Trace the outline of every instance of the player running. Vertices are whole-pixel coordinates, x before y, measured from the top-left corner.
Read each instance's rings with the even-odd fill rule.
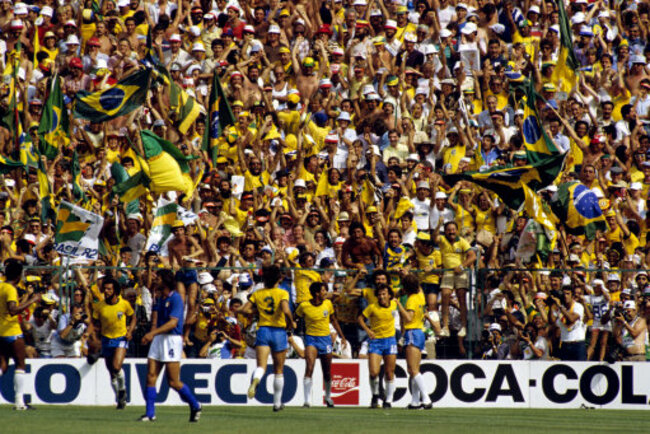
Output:
[[[143,422],[155,421],[156,382],[164,364],[166,371],[168,384],[179,393],[181,399],[190,406],[190,413],[189,422],[198,422],[202,411],[202,407],[188,387],[180,381],[180,362],[183,350],[183,321],[184,307],[181,295],[175,290],[176,284],[172,270],[162,269],[156,272],[156,299],[154,303],[152,314],[152,330],[142,338],[142,344],[151,343],[148,355],[148,364],[147,385],[145,397],[146,405],[146,412],[139,420]]]
[[[368,362],[372,395],[371,408],[378,408],[379,392],[379,377],[382,359],[384,363],[386,387],[382,408],[391,408],[395,389],[394,378],[397,350],[397,344],[395,334],[395,320],[392,313],[398,308],[393,298],[393,292],[389,285],[381,284],[375,290],[377,302],[369,305],[358,318],[358,323],[368,335],[369,339],[368,356]],[[366,324],[366,318],[370,323],[370,328]]]
[[[429,317],[427,313],[427,305],[423,291],[420,288],[418,278],[411,273],[402,278],[402,287],[404,292],[408,296],[405,307],[397,300],[397,304],[405,332],[406,357],[412,400],[408,407],[410,409],[431,409],[432,405],[431,401],[424,387],[424,380],[419,370],[422,350],[424,349],[425,337],[423,330],[424,322],[426,318],[433,326],[433,322]]]
[[[4,275],[5,282],[0,283],[0,369],[3,374],[7,371],[9,358],[13,358],[15,364],[14,381],[15,403],[14,410],[26,410],[32,408],[24,403],[25,373],[25,344],[19,320],[18,314],[33,304],[41,300],[41,294],[35,294],[23,303],[18,304],[18,294],[16,288],[22,275],[23,268],[22,263],[14,259],[7,259],[5,263]]]
[[[102,352],[111,380],[111,385],[115,393],[117,402],[117,409],[124,409],[126,405],[126,394],[125,379],[122,367],[126,354],[128,343],[137,324],[137,320],[132,307],[129,302],[120,297],[121,287],[118,281],[109,276],[102,281],[102,288],[105,300],[100,301],[93,312],[94,328],[99,331],[101,338]],[[127,329],[127,320],[129,324]]]
[[[313,299],[300,304],[296,311],[296,315],[304,318],[306,325],[305,345],[304,354],[306,365],[304,380],[304,407],[311,407],[312,376],[317,356],[320,359],[325,387],[325,402],[328,407],[335,407],[331,397],[331,372],[332,350],[332,339],[330,335],[330,322],[342,340],[343,348],[347,344],[336,318],[333,305],[330,300],[326,299],[327,293],[327,285],[321,282],[313,282],[308,289]]]
[[[257,335],[255,344],[256,350],[257,367],[254,372],[248,392],[249,400],[255,396],[257,387],[266,371],[269,353],[271,353],[273,359],[274,375],[273,411],[279,411],[283,409],[282,394],[284,384],[283,369],[288,346],[287,329],[291,332],[295,326],[289,306],[289,292],[276,287],[282,276],[280,268],[276,265],[264,266],[262,272],[264,287],[252,293],[247,303],[238,311],[245,314],[252,314],[254,306],[259,314]]]

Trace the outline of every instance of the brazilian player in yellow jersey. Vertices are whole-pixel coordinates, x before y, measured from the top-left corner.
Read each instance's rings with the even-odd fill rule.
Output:
[[[372,399],[371,408],[377,408],[379,397],[379,376],[381,364],[383,358],[386,386],[383,408],[391,408],[393,397],[395,389],[394,378],[397,350],[397,344],[395,334],[395,321],[393,313],[398,308],[394,300],[392,288],[386,284],[381,284],[375,290],[377,302],[369,305],[358,318],[359,325],[369,336],[368,361]],[[370,328],[366,324],[366,320],[370,322]]]
[[[331,396],[331,372],[332,350],[332,338],[330,334],[330,322],[341,338],[343,347],[348,346],[336,318],[333,305],[327,297],[327,284],[320,282],[315,282],[310,285],[311,300],[301,303],[296,310],[296,315],[304,318],[306,323],[305,346],[305,354],[306,366],[304,380],[304,407],[311,407],[312,376],[316,358],[320,358],[325,386],[325,402],[328,407],[334,406]]]
[[[283,369],[288,346],[287,331],[291,332],[295,327],[289,304],[289,292],[276,287],[282,276],[282,272],[276,264],[262,267],[262,275],[264,287],[250,294],[246,304],[240,308],[239,313],[252,314],[256,310],[259,316],[256,340],[256,352],[257,366],[254,372],[248,391],[249,400],[255,396],[257,387],[266,371],[269,353],[273,356],[274,376],[273,411],[279,411],[283,409],[282,394],[284,384]]]
[[[15,364],[14,383],[15,398],[14,402],[16,410],[25,410],[31,408],[24,403],[24,391],[26,378],[25,369],[25,344],[18,316],[24,310],[33,304],[41,300],[41,294],[35,294],[25,301],[19,304],[18,294],[16,288],[21,278],[23,270],[22,263],[14,259],[6,259],[4,272],[5,282],[0,283],[0,369],[4,374],[7,370],[9,357],[13,359]]]
[[[93,312],[93,318],[94,328],[100,332],[102,347],[102,355],[111,378],[111,384],[116,396],[118,410],[126,407],[126,394],[125,379],[122,367],[126,354],[128,343],[131,339],[133,331],[136,325],[136,317],[133,309],[129,302],[120,297],[121,287],[119,283],[111,277],[106,277],[102,283],[102,288],[105,298],[97,304]]]
[[[405,339],[407,367],[410,379],[410,383],[412,396],[412,400],[408,407],[410,409],[417,409],[421,408],[432,409],[432,404],[424,386],[424,380],[420,372],[421,353],[424,348],[425,338],[423,330],[425,318],[433,325],[433,320],[427,315],[427,305],[423,291],[420,288],[420,284],[418,278],[412,274],[408,274],[402,278],[402,288],[405,294],[408,296],[405,308],[397,299],[397,304],[403,323],[403,330],[405,330]]]

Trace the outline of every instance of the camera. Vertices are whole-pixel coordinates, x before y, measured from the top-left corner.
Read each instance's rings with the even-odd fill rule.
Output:
[[[626,312],[622,305],[620,303],[616,305],[614,309],[614,317],[622,316],[624,317],[626,316]]]
[[[490,336],[490,332],[487,330],[483,330],[481,335],[483,340],[489,340]]]
[[[522,331],[521,333],[521,337],[525,339],[529,339],[530,337],[529,333],[526,331]]]

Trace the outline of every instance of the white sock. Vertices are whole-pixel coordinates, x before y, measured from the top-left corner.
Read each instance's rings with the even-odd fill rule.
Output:
[[[116,378],[117,384],[117,389],[118,391],[122,391],[125,390],[125,379],[124,374],[122,370],[120,370]]]
[[[118,380],[117,376],[111,378],[111,386],[117,396],[117,394],[119,389],[118,384]]]
[[[379,394],[379,382],[377,377],[373,378],[372,376],[370,379],[370,383],[372,394],[373,396]]]
[[[303,381],[304,383],[304,403],[308,405],[311,405],[311,397],[312,383],[312,379],[307,377],[305,377]]]
[[[409,380],[409,384],[411,391],[412,399],[411,401],[411,405],[416,406],[420,405],[420,393],[417,385],[414,378],[410,378]]]
[[[265,371],[263,368],[259,367],[257,367],[254,371],[253,375],[253,379],[256,379],[261,380],[264,375]]]
[[[392,403],[395,389],[394,379],[390,381],[386,379],[386,391],[385,389],[386,398],[384,402],[391,403]]]
[[[331,380],[327,380],[326,382],[325,380],[325,398],[326,400],[330,400],[331,398]]]
[[[284,383],[284,378],[282,374],[274,374],[274,390],[273,399],[274,407],[280,407],[282,404],[282,394]]]
[[[421,398],[422,403],[426,405],[431,403],[431,401],[428,395],[425,390],[425,386],[423,377],[421,373],[419,373],[414,377],[414,381],[416,384],[416,390],[420,392]]]
[[[26,377],[25,371],[16,369],[14,375],[15,406],[20,407],[25,406],[24,401],[24,392]]]

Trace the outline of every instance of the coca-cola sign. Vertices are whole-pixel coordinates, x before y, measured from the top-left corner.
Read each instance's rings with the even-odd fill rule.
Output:
[[[359,365],[356,363],[337,363],[333,362],[331,368],[331,396],[335,405],[359,405]]]

